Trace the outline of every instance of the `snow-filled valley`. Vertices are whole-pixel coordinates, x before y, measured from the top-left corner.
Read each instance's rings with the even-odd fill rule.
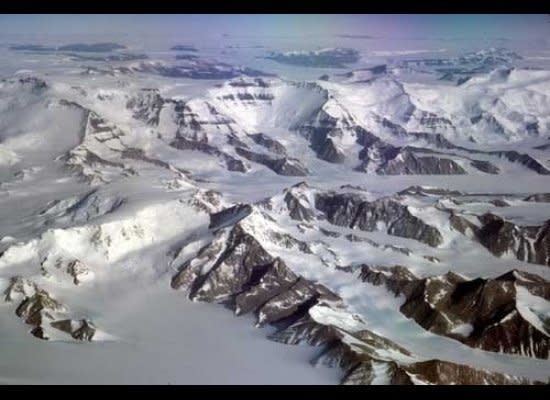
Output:
[[[550,64],[543,63],[547,48],[528,52],[494,46],[449,51],[432,42],[432,49],[386,49],[339,37],[340,46],[302,49],[274,42],[269,49],[228,37],[227,42],[194,47],[171,44],[113,46],[42,42],[13,43],[0,37],[0,383],[13,384],[148,384],[525,384],[550,383]]]

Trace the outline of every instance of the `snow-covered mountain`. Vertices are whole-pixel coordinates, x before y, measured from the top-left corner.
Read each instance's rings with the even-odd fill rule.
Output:
[[[0,345],[13,343],[12,357],[32,339],[45,347],[49,341],[93,355],[110,345],[113,359],[124,353],[127,345],[142,347],[145,360],[158,338],[173,347],[210,347],[199,338],[178,338],[179,324],[198,325],[201,318],[178,311],[182,301],[222,304],[238,318],[238,326],[255,326],[261,337],[227,339],[241,358],[249,346],[276,346],[266,364],[296,363],[295,383],[314,381],[351,384],[508,384],[549,382],[550,308],[550,70],[515,64],[524,58],[500,47],[446,58],[395,60],[342,73],[340,67],[359,61],[359,52],[348,49],[279,52],[267,58],[286,64],[328,63],[326,57],[339,57],[337,70],[317,80],[298,80],[205,56],[196,47],[174,46],[170,60],[151,53],[144,59],[112,57],[114,48],[89,59],[70,57],[57,47],[41,49],[28,45],[3,49],[19,66],[31,50],[44,67],[3,75],[0,90]],[[0,381],[39,381],[37,369],[25,377],[20,361],[1,358]],[[167,369],[184,371],[199,363],[170,359]],[[306,354],[300,344],[310,350],[299,363],[279,358],[283,351]],[[62,381],[67,367],[58,364],[45,380]],[[147,297],[151,290],[168,311],[159,314]],[[440,75],[469,76],[457,83]],[[138,381],[138,374],[123,379]],[[99,383],[101,374],[89,379]]]

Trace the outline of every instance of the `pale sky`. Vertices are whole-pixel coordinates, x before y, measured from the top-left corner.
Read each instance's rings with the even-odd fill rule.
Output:
[[[120,15],[0,15],[0,35],[31,34],[57,35],[62,34],[155,34],[220,35],[224,33],[235,35],[285,36],[299,35],[367,34],[380,37],[397,38],[432,38],[436,37],[453,38],[479,38],[543,39],[550,36],[550,18],[547,14],[529,15],[493,15],[489,14],[477,15],[447,15],[443,14],[417,15],[404,14],[390,15],[289,15],[281,14],[273,15],[235,14],[217,15],[213,14],[183,15],[179,14],[167,15],[160,14]]]

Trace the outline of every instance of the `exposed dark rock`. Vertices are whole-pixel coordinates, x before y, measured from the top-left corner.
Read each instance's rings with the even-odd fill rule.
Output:
[[[10,51],[11,50],[22,51],[45,52],[52,52],[56,50],[56,48],[51,46],[38,45],[34,44],[25,44],[21,45],[17,45],[9,46]]]
[[[191,177],[190,172],[181,168],[177,168],[164,161],[154,158],[147,156],[144,150],[137,148],[127,147],[120,152],[122,159],[130,159],[138,161],[142,161],[156,166],[162,168],[173,171],[182,175],[190,179]]]
[[[259,77],[270,76],[274,75],[246,67],[237,67],[224,63],[200,58],[196,59],[187,59],[180,59],[178,65],[172,65],[159,62],[142,62],[138,65],[131,66],[132,71],[145,73],[173,78],[180,78],[212,80],[231,79],[241,76]]]
[[[239,204],[216,213],[210,215],[210,222],[209,229],[215,230],[223,228],[237,223],[251,214],[253,210],[251,206],[247,204]]]
[[[423,258],[426,259],[431,262],[435,263],[439,263],[441,260],[437,257],[429,255],[424,255]]]
[[[124,164],[116,161],[111,161],[101,157],[95,153],[84,147],[77,147],[60,158],[68,167],[72,171],[79,176],[82,181],[92,184],[99,182],[107,183],[101,172],[94,172],[100,169],[104,170],[110,168],[117,169],[122,176],[126,176],[137,175],[137,172],[131,168],[126,167]],[[92,168],[91,172],[88,168]]]
[[[478,241],[492,253],[499,257],[508,252],[512,252],[518,259],[530,262],[536,262],[537,254],[530,241],[536,237],[540,239],[545,237],[547,233],[543,227],[520,227],[493,214],[487,213],[478,218],[482,224],[476,235]]]
[[[442,236],[436,228],[428,225],[410,213],[407,207],[389,198],[384,198],[371,202],[364,201],[362,197],[349,193],[342,194],[329,193],[325,194],[317,194],[315,198],[315,207],[326,215],[327,220],[335,225],[351,227],[366,231],[373,231],[381,228],[381,224],[388,234],[398,236],[415,239],[434,247],[439,245],[442,241]]]
[[[372,384],[375,377],[373,367],[386,372],[388,383],[402,384],[431,383],[529,383],[525,380],[437,360],[411,363],[389,360],[387,354],[399,354],[398,360],[412,356],[410,352],[389,340],[361,327],[364,323],[359,316],[349,314],[345,309],[340,298],[323,286],[307,280],[293,273],[280,258],[274,258],[250,235],[245,232],[240,225],[235,225],[229,232],[219,231],[213,241],[201,249],[197,255],[184,263],[172,280],[172,287],[180,289],[186,289],[192,299],[213,302],[223,302],[239,315],[254,312],[258,318],[258,325],[271,324],[277,330],[268,337],[272,340],[289,344],[308,343],[321,349],[311,363],[341,368],[344,372],[343,384]],[[362,279],[393,287],[395,293],[414,293],[418,279],[404,268],[380,272],[368,271],[366,266],[362,271]],[[351,331],[325,321],[324,312],[333,313],[344,313],[347,319],[351,318],[357,321],[357,329]],[[327,321],[338,321],[339,317]]]
[[[550,171],[541,164],[536,160],[527,154],[522,154],[515,151],[504,151],[502,152],[488,152],[487,154],[497,155],[506,159],[511,162],[518,163],[542,175],[550,175]]]
[[[45,91],[49,87],[47,83],[43,80],[39,78],[30,76],[31,77],[23,77],[18,79],[18,83],[25,88],[30,89],[30,92],[35,94],[39,94]]]
[[[404,195],[427,196],[460,196],[464,194],[459,191],[440,188],[427,187],[415,185],[414,186],[410,186],[398,192],[399,195]]]
[[[259,305],[266,304],[270,299],[274,298],[283,292],[287,290],[297,281],[298,277],[288,269],[281,259],[277,258],[269,266],[264,275],[247,291],[241,293],[236,296],[235,301],[236,308],[235,311],[237,315],[245,314],[257,310]]]
[[[447,149],[454,149],[458,147],[448,140],[441,134],[437,133],[437,134],[432,133],[420,132],[408,132],[407,135],[419,140],[425,140],[429,144],[435,146],[436,148]],[[444,125],[450,125],[452,128],[452,124],[447,120],[443,118],[443,119],[438,118],[436,121],[440,121]]]
[[[335,146],[333,138],[343,136],[342,130],[334,126],[335,121],[331,120],[328,116],[321,114],[319,125],[321,126],[309,125],[300,126],[299,133],[309,139],[311,149],[316,153],[317,157],[328,162],[335,163],[342,163],[346,158],[344,153]]]
[[[253,311],[257,312],[259,324],[270,323],[286,319],[300,312],[302,306],[321,297],[334,300],[338,298],[327,290],[297,276],[290,271],[282,260],[273,257],[267,253],[256,239],[244,231],[240,225],[234,225],[226,239],[220,232],[220,240],[216,240],[199,251],[196,258],[185,263],[173,279],[172,287],[187,289],[191,299],[202,301],[226,302],[240,314]]]
[[[477,225],[473,223],[466,218],[453,212],[452,211],[449,220],[450,224],[452,228],[458,231],[464,235],[476,235],[479,229]]]
[[[148,55],[141,53],[122,53],[99,55],[87,55],[75,53],[59,53],[59,54],[70,58],[74,60],[85,61],[110,62],[119,61],[117,62],[126,61],[146,60],[149,58]],[[126,74],[131,73],[131,70],[125,67],[117,67],[113,68],[113,72],[115,71]]]
[[[510,206],[510,204],[504,200],[500,199],[493,199],[495,200],[491,200],[488,202],[498,207],[506,207]]]
[[[466,171],[458,164],[454,160],[432,156],[420,156],[409,150],[403,150],[394,158],[387,161],[377,168],[376,171],[378,174],[391,175],[409,174],[428,175],[447,175],[466,174]]]
[[[395,343],[368,330],[363,330],[352,332],[343,330],[333,325],[316,321],[310,315],[306,315],[289,326],[270,335],[271,340],[293,345],[304,343],[321,348],[319,354],[312,360],[312,364],[320,364],[331,367],[338,367],[345,371],[341,383],[351,385],[389,384],[396,385],[431,384],[526,384],[533,383],[526,379],[480,369],[473,368],[465,365],[434,359],[409,363],[390,360],[386,357],[379,355],[379,351],[388,351],[405,358],[411,355],[408,351]],[[352,338],[351,345],[349,339],[344,341],[344,337]]]
[[[74,260],[68,263],[67,269],[67,273],[73,277],[73,282],[75,285],[79,285],[84,277],[89,276],[90,272],[87,266],[79,260]]]
[[[333,139],[327,138],[323,144],[318,148],[318,157],[323,160],[333,163],[343,163],[346,157],[335,145]]]
[[[546,144],[533,147],[535,148],[533,149],[542,150],[546,150],[550,149],[550,143]]]
[[[114,50],[125,49],[126,46],[115,43],[99,43],[89,44],[77,43],[75,44],[70,44],[58,47],[57,50],[62,51],[89,52],[110,52]]]
[[[450,120],[444,117],[439,116],[436,114],[424,111],[421,111],[419,120],[419,124],[427,128],[432,131],[435,131],[443,129],[449,129],[454,130],[454,126]]]
[[[411,274],[406,268],[399,266],[391,268],[363,266],[360,278],[375,285],[384,285],[397,296],[401,294],[407,298],[400,309],[403,314],[413,319],[426,329],[438,334],[451,337],[473,347],[491,351],[518,354],[540,358],[549,358],[550,341],[548,316],[538,315],[541,321],[542,328],[532,322],[532,317],[525,317],[525,308],[530,304],[522,304],[517,295],[518,287],[522,287],[533,295],[550,300],[550,283],[537,275],[514,270],[493,279],[484,279],[480,278],[469,280],[451,272],[441,276],[420,279]]]
[[[523,199],[524,201],[533,202],[550,202],[550,193],[536,193],[538,194],[534,194],[530,195]]]
[[[273,60],[281,63],[308,67],[331,68],[341,68],[345,67],[345,64],[354,63],[359,60],[359,53],[357,50],[345,48],[335,48],[333,49],[327,49],[312,51],[305,51],[281,53],[272,53],[265,58]]]
[[[260,145],[266,148],[274,153],[282,155],[286,155],[286,148],[279,142],[262,133],[258,133],[256,134],[252,134],[248,135],[255,143]]]
[[[341,233],[336,232],[328,230],[323,228],[319,228],[319,231],[324,235],[330,237],[336,238],[341,236]]]
[[[244,172],[248,171],[248,166],[242,161],[228,154],[221,151],[217,148],[203,141],[197,141],[191,140],[181,137],[180,137],[170,142],[170,146],[182,150],[193,150],[216,156],[225,162],[226,166],[229,171]]]
[[[274,158],[270,155],[253,152],[245,149],[241,147],[237,147],[236,150],[237,154],[251,161],[264,165],[279,175],[294,176],[306,176],[309,172],[306,167],[302,165],[300,161],[296,159],[284,157],[285,158]]]
[[[49,339],[44,330],[45,325],[54,320],[56,313],[62,313],[66,312],[66,307],[62,304],[50,296],[48,292],[34,285],[32,289],[25,296],[23,300],[18,306],[16,310],[16,315],[24,320],[28,324],[33,326],[31,332],[35,337],[46,340]]]
[[[284,200],[289,211],[289,215],[292,219],[300,221],[308,221],[313,220],[315,216],[314,211],[311,206],[307,197],[300,189],[305,189],[309,188],[305,182],[301,182],[288,189],[285,189],[286,195],[285,193]]]
[[[413,374],[418,380],[428,384],[449,385],[453,384],[474,385],[508,385],[529,384],[527,379],[515,377],[490,371],[474,368],[466,365],[458,364],[440,360],[430,360],[411,364],[407,369],[408,375]]]
[[[74,197],[72,201],[68,203],[67,199],[55,200],[49,203],[46,208],[38,214],[43,215],[47,218],[46,223],[48,224],[54,221],[65,220],[80,223],[89,221],[100,216],[112,213],[121,207],[126,202],[125,198],[114,197],[116,198],[102,196],[98,189],[94,189],[82,195]]]
[[[7,287],[3,293],[5,302],[10,302],[14,301],[17,297],[23,297],[23,298],[32,296],[38,289],[35,283],[27,279],[20,276],[10,277],[9,283]]]
[[[175,56],[176,60],[198,60],[199,58],[200,57],[194,54],[178,54]]]
[[[92,341],[94,336],[96,332],[96,329],[94,325],[91,321],[83,319],[78,321],[67,319],[68,320],[63,320],[52,322],[51,326],[57,329],[67,333],[71,335],[74,339],[84,341]]]
[[[510,252],[519,260],[546,265],[550,265],[550,220],[539,226],[519,226],[496,215],[491,213],[487,213],[479,217],[474,217],[476,221],[479,221],[479,225],[469,221],[465,218],[451,212],[450,221],[452,227],[464,234],[468,234],[466,229],[469,229],[471,236],[485,247],[493,254],[498,257]]]
[[[491,151],[477,150],[471,149],[456,145],[456,147],[454,144],[452,148],[473,154],[481,154],[499,157],[499,158],[503,158],[510,162],[515,163],[522,165],[527,168],[534,171],[539,174],[546,175],[550,174],[550,171],[535,159],[528,154],[524,153],[520,153],[514,150],[498,151]],[[470,137],[471,141],[475,142],[474,139]],[[473,161],[482,162],[479,160],[475,160]]]
[[[359,277],[361,280],[378,286],[383,285],[385,286],[396,295],[403,294],[407,297],[410,296],[415,289],[417,284],[418,278],[405,267],[401,266],[388,267],[378,266],[372,266],[365,264],[354,267],[361,270]]]
[[[487,161],[477,160],[472,160],[470,164],[473,167],[483,172],[491,174],[497,174],[500,172],[499,168]]]
[[[181,51],[194,52],[198,52],[198,51],[194,46],[190,45],[175,45],[170,48],[170,50],[175,51]]]
[[[133,110],[133,117],[146,123],[153,126],[157,126],[159,122],[159,116],[164,104],[164,101],[157,89],[142,89],[138,96],[131,98],[126,105],[127,108]]]

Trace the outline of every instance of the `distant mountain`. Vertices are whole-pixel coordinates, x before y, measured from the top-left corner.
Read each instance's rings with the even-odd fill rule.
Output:
[[[267,58],[285,64],[297,65],[305,67],[334,68],[343,68],[347,64],[355,63],[359,61],[359,53],[357,50],[346,48],[326,48],[326,49],[307,51],[291,51],[280,53],[273,53],[265,57]]]

